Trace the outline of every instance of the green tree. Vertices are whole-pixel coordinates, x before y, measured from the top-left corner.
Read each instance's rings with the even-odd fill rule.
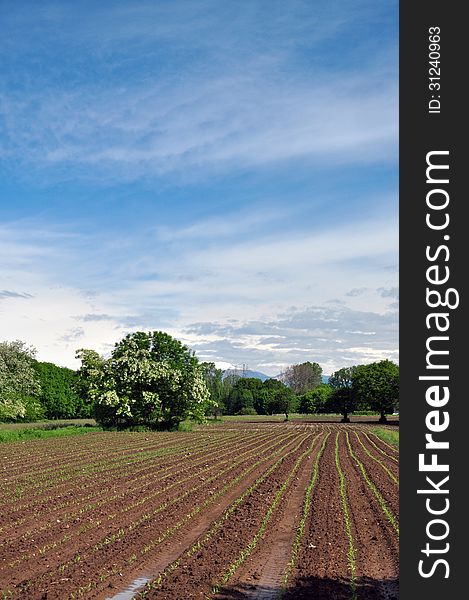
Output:
[[[77,391],[77,375],[75,371],[65,367],[61,367],[49,362],[35,362],[34,367],[37,373],[41,388],[41,392],[38,397],[48,419],[79,418],[89,417],[91,413],[91,404],[84,401]]]
[[[291,366],[287,368],[283,375],[285,383],[292,389],[295,394],[301,395],[321,385],[322,381],[322,368],[317,362],[307,362]]]
[[[399,400],[399,367],[391,361],[387,360],[382,361],[360,366],[355,369],[353,380],[353,387],[354,393],[359,400],[369,408],[380,413],[379,423],[386,423],[386,413],[392,413],[397,405]]]
[[[260,407],[259,401],[261,401],[260,392],[262,389],[262,380],[255,378],[241,378],[243,377],[237,379],[232,387],[231,387],[227,401],[228,414],[257,414],[256,406]]]
[[[304,414],[314,414],[328,412],[331,397],[333,393],[333,388],[328,384],[324,383],[314,389],[307,392],[300,397],[300,412]]]
[[[96,419],[105,426],[114,426],[145,425],[153,427],[174,428],[184,419],[190,418],[202,421],[206,412],[213,404],[204,379],[204,373],[198,360],[190,349],[164,332],[138,332],[128,335],[116,345],[109,359],[102,358],[95,352],[88,350],[78,350],[77,357],[82,359],[82,365],[79,371],[80,388],[94,404]]]
[[[334,390],[331,400],[331,408],[335,411],[339,412],[343,415],[342,422],[350,422],[348,414],[354,410],[356,402],[356,396],[353,387],[353,378],[357,367],[352,366],[342,368],[333,373],[329,378],[329,384]]]
[[[298,399],[290,387],[286,386],[283,382],[275,379],[268,379],[264,381],[263,386],[267,393],[266,398],[266,408],[268,414],[284,413],[287,421],[290,414],[296,411],[298,406]]]
[[[28,346],[22,341],[17,340],[12,342],[0,342],[0,420],[11,421],[26,418],[36,418],[35,414],[40,411],[40,405],[34,400],[34,396],[40,393],[40,386],[33,366],[33,362],[36,352],[34,348]]]
[[[223,370],[217,368],[213,362],[201,362],[201,367],[206,385],[212,401],[213,414],[217,416],[222,413],[224,406]]]

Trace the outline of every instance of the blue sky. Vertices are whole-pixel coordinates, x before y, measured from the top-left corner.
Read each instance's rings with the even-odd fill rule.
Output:
[[[315,359],[327,374],[340,367],[385,358],[397,360],[398,236],[397,165],[398,131],[397,96],[398,3],[393,1],[183,1],[13,2],[1,2],[0,83],[0,315],[3,339],[21,339],[37,348],[39,358],[76,368],[75,349],[87,346],[105,354],[127,332],[162,328],[191,346],[200,358],[225,366],[245,363],[272,376],[289,364]]]

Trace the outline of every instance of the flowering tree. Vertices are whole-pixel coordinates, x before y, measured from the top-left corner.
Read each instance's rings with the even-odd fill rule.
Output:
[[[106,426],[119,425],[123,426],[140,424],[149,426],[173,428],[186,418],[190,418],[201,421],[209,408],[214,405],[205,382],[203,369],[192,351],[177,340],[162,332],[137,332],[129,335],[116,344],[109,360],[102,358],[96,352],[89,350],[78,350],[77,356],[83,362],[79,372],[80,390],[94,405],[97,420]]]
[[[21,341],[17,340],[12,342],[0,342],[0,420],[17,420],[26,416],[28,405],[32,403],[39,408],[38,402],[32,397],[40,392],[40,386],[33,365],[35,349],[27,346]]]

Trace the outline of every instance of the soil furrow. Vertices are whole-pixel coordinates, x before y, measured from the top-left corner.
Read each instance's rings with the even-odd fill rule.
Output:
[[[399,549],[397,536],[357,468],[348,450],[345,433],[340,435],[340,460],[346,476],[356,553],[357,573],[357,589],[360,600],[398,600],[398,557]],[[396,497],[398,492],[395,486]]]
[[[216,598],[229,598],[235,592],[250,600],[274,600],[279,594],[282,588],[282,579],[290,559],[296,528],[301,515],[305,491],[311,476],[312,466],[319,451],[323,437],[321,437],[295,479],[289,492],[283,501],[281,508],[275,519],[271,524],[259,550],[251,555],[243,566],[230,581],[230,585],[225,588]]]

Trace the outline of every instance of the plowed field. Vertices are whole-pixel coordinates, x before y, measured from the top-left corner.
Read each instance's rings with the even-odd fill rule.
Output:
[[[133,597],[184,600],[193,598],[234,599],[374,599],[398,599],[399,485],[398,451],[375,436],[372,425],[321,423],[230,423],[215,427],[207,427],[191,433],[95,433],[77,437],[9,443],[2,446],[2,485],[0,491],[0,597],[39,600],[88,598],[125,600]]]

